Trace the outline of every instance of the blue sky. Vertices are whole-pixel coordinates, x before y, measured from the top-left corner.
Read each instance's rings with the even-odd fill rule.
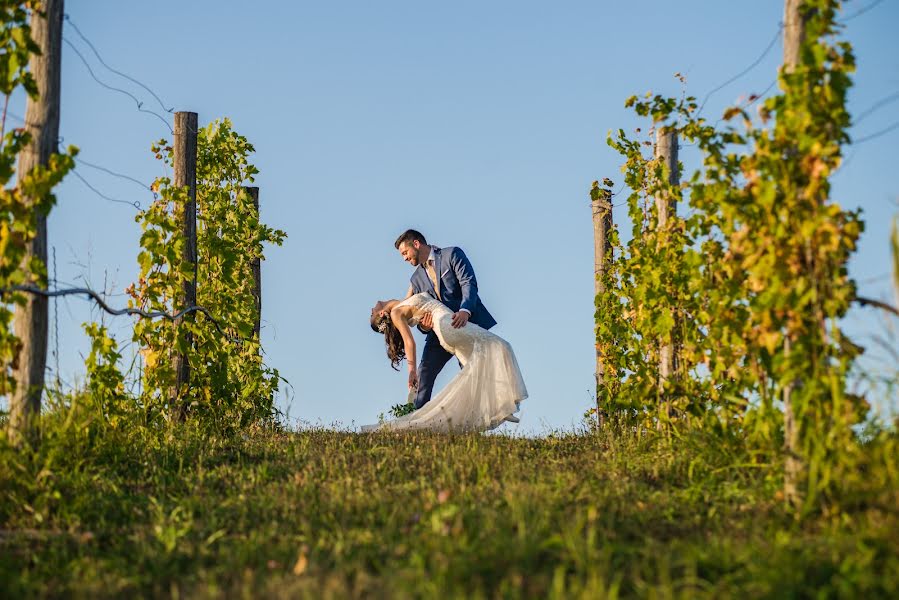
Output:
[[[295,389],[278,401],[293,419],[346,426],[376,421],[378,414],[405,398],[405,374],[391,371],[380,340],[366,325],[372,301],[404,294],[411,271],[392,246],[397,235],[408,226],[422,230],[434,244],[462,246],[474,264],[485,303],[501,324],[494,330],[513,344],[530,390],[518,431],[531,433],[576,424],[593,400],[592,228],[587,196],[591,181],[607,176],[620,182],[620,159],[605,143],[607,130],[645,126],[622,107],[629,94],[648,92],[680,94],[676,71],[687,75],[687,92],[701,98],[755,61],[777,33],[783,2],[506,2],[262,2],[212,1],[133,3],[96,0],[69,3],[68,14],[110,65],[148,84],[169,108],[198,111],[201,124],[226,115],[255,146],[263,219],[290,235],[283,248],[270,248],[264,267],[264,342],[269,360]],[[133,100],[98,86],[69,46],[64,46],[61,132],[65,143],[80,146],[80,159],[148,182],[164,172],[148,150],[152,141],[171,135],[159,118],[137,111]],[[60,282],[87,284],[117,294],[136,277],[139,230],[132,207],[103,200],[72,175],[62,185],[48,225]],[[899,194],[895,131],[847,150],[848,164],[834,177],[834,197],[847,207],[862,207],[868,224],[851,270],[866,295],[890,299],[888,232]],[[891,29],[899,20],[899,2],[888,0],[847,23],[846,38],[854,44],[859,66],[849,106],[855,115],[899,90],[899,42]],[[69,384],[82,377],[86,342],[79,324],[99,314],[80,298],[58,301],[60,373]],[[713,116],[748,93],[763,91],[775,77],[782,50],[779,41],[754,69],[710,98],[705,113]],[[138,186],[81,163],[77,172],[108,197],[146,203],[151,196]],[[103,69],[70,26],[64,35],[82,52],[102,80],[133,92],[151,109],[159,107],[147,92]],[[899,101],[873,112],[852,131],[858,138],[899,121]],[[861,339],[884,328],[880,316],[856,308],[846,326]],[[129,320],[105,319],[123,343],[131,339]],[[850,2],[847,15],[871,3]],[[17,98],[12,112],[24,114],[24,100]],[[693,169],[695,157],[685,150],[681,158]],[[126,297],[111,294],[111,303],[124,306]],[[619,224],[627,217],[623,206],[614,213]],[[440,382],[456,372],[452,363]]]

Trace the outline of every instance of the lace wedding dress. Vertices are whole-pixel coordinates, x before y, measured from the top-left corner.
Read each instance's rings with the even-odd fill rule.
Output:
[[[401,302],[401,306],[411,305],[414,309],[410,325],[415,326],[423,313],[431,311],[434,330],[442,347],[458,359],[463,368],[446,386],[421,408],[407,415],[378,425],[364,426],[362,431],[385,430],[422,429],[445,431],[483,431],[495,428],[505,420],[517,422],[513,414],[518,411],[518,405],[528,394],[513,350],[507,341],[471,322],[460,328],[452,328],[453,311],[426,293],[419,293]]]

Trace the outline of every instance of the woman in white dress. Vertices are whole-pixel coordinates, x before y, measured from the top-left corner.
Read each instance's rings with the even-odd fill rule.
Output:
[[[505,421],[518,422],[514,414],[519,408],[519,403],[527,397],[527,391],[513,350],[507,341],[475,324],[470,322],[459,328],[452,327],[453,311],[427,293],[418,293],[402,301],[396,300],[378,301],[372,309],[370,323],[373,330],[384,335],[391,364],[397,370],[403,359],[407,359],[409,374],[408,384],[410,389],[417,387],[418,381],[416,346],[411,327],[417,324],[426,313],[431,313],[434,331],[442,347],[458,359],[463,368],[445,387],[421,408],[407,415],[378,425],[364,426],[363,431],[399,429],[425,429],[443,431],[486,431],[496,427]]]

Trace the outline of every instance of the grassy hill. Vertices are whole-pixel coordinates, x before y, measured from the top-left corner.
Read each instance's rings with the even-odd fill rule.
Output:
[[[5,448],[0,473],[0,575],[5,597],[25,596],[306,597],[610,598],[615,597],[899,597],[899,474],[890,435],[868,447],[869,460],[846,482],[845,495],[801,520],[779,502],[779,465],[763,464],[741,440],[697,435],[671,439],[615,426],[606,431],[551,434],[536,440],[480,435],[366,435],[320,430],[293,432],[261,430],[232,437],[215,437],[181,429],[155,436],[118,430],[95,435],[86,427],[47,437],[39,455],[23,456]]]

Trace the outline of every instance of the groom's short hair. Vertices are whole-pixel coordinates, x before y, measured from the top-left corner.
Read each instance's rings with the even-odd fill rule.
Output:
[[[419,241],[423,245],[427,244],[425,237],[420,232],[410,229],[402,233],[397,239],[395,243],[395,248],[399,249],[400,245],[404,243],[411,245],[415,241]]]

